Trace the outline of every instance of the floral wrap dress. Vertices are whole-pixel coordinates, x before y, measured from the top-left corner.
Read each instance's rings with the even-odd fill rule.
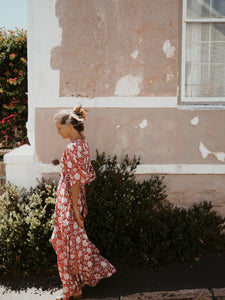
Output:
[[[94,244],[90,242],[84,228],[80,227],[74,217],[72,203],[72,199],[71,186],[80,181],[80,189],[78,201],[78,208],[83,218],[87,216],[87,210],[84,185],[95,179],[96,175],[90,161],[89,149],[87,141],[81,140],[77,140],[67,145],[60,162],[61,174],[57,192],[57,197],[55,209],[55,224],[51,239],[55,251],[57,255],[58,268],[63,287],[63,300],[68,300],[73,293],[80,293],[81,289],[84,285],[95,286],[100,279],[110,277],[116,270],[106,259],[101,256]]]

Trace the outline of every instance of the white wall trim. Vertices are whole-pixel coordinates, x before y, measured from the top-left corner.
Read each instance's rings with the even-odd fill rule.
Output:
[[[144,164],[142,165],[138,165],[137,168],[136,174],[224,174],[225,176],[225,163],[224,165],[218,164],[219,165],[201,164],[172,164],[156,165]]]
[[[188,104],[186,105],[179,105],[177,108],[180,110],[223,110],[225,109],[225,105],[210,105],[206,104],[198,105],[192,105]]]
[[[48,101],[42,102],[44,101],[37,101],[36,107],[41,108],[50,107],[74,107],[81,104],[83,107],[92,108],[177,108],[177,97],[175,96],[173,97],[96,97],[91,99],[87,98],[65,97],[59,97],[57,102],[56,102],[51,106]]]
[[[142,164],[137,166],[136,175],[157,174],[192,174],[214,174],[212,175],[220,174],[224,174],[225,176],[225,163],[224,165],[218,164],[219,165],[201,164],[164,164],[160,165]],[[38,171],[39,172],[43,174],[46,173],[59,173],[60,171],[60,167],[58,166],[54,166],[51,164],[38,163],[36,167]]]
[[[218,104],[223,103],[221,104],[225,103],[225,97],[194,97],[190,98],[192,97],[187,97],[183,96],[183,99],[182,97],[181,102],[184,102],[192,104],[195,103],[200,103],[198,104],[204,103],[202,104],[206,103],[209,104],[220,103]]]

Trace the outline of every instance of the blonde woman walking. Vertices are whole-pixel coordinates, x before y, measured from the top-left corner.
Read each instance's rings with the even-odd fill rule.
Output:
[[[57,255],[58,268],[63,287],[63,295],[56,299],[65,300],[82,298],[82,288],[86,285],[95,286],[100,279],[110,277],[116,270],[106,259],[101,256],[98,250],[89,240],[84,227],[84,219],[87,214],[87,210],[84,185],[95,179],[96,175],[90,161],[89,148],[88,144],[83,134],[84,128],[84,122],[86,118],[86,111],[80,106],[73,111],[60,111],[55,116],[55,120],[58,132],[64,139],[69,138],[71,142],[66,147],[60,162],[61,174],[57,192],[57,198],[55,208],[55,224],[51,240],[55,251]]]

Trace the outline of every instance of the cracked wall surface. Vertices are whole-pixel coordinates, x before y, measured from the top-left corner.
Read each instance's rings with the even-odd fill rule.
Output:
[[[175,109],[95,109],[88,108],[88,118],[85,124],[86,130],[86,137],[89,143],[91,152],[91,158],[94,160],[97,148],[100,153],[104,151],[108,154],[112,155],[116,154],[121,160],[127,153],[131,159],[134,154],[141,155],[141,164],[191,164],[211,164],[215,166],[225,162],[220,160],[210,151],[219,152],[225,152],[224,127],[224,111],[179,111]],[[206,174],[168,175],[167,173],[164,181],[167,188],[168,200],[172,203],[179,206],[189,207],[194,203],[199,203],[203,201],[211,201],[216,211],[225,217],[224,190],[225,192],[225,174],[215,175]],[[54,122],[49,122],[53,117],[57,110],[52,108],[46,109],[41,108],[37,109],[36,118],[39,133],[36,137],[36,151],[39,161],[50,164],[53,159],[60,159],[64,146],[69,141],[63,141],[61,137],[57,135],[57,131]],[[203,151],[199,146],[201,142],[210,149],[204,157]],[[151,175],[138,175],[136,179],[140,180],[147,179]]]
[[[62,41],[60,46],[53,49],[51,55],[51,67],[60,70],[60,96],[68,97],[72,96],[79,97],[134,96],[176,96],[177,88],[178,27],[179,17],[179,0],[166,0],[162,1],[154,0],[66,0],[57,0],[56,5],[56,14],[59,20],[59,25],[62,29]]]
[[[100,109],[88,108],[88,118],[85,124],[86,128],[86,136],[91,146],[91,157],[95,158],[95,150],[104,151],[109,154],[117,154],[120,158],[127,154],[130,156],[137,155],[141,155],[142,164],[219,164],[224,163],[225,144],[224,131],[225,122],[223,110],[217,111],[188,111],[173,109],[154,108],[148,109],[119,109],[113,108],[109,109],[99,108]],[[61,139],[57,134],[54,122],[49,123],[57,109],[41,109],[37,109],[36,120],[39,134],[36,135],[37,144],[36,149],[40,161],[50,164],[52,159],[60,157],[63,148]],[[48,148],[47,152],[43,144]],[[44,129],[48,127],[48,132]]]
[[[54,114],[61,108],[71,108],[80,100],[88,106],[88,118],[85,124],[86,136],[90,146],[92,159],[94,159],[96,150],[122,158],[127,154],[131,157],[140,155],[142,164],[154,171],[154,165],[158,166],[159,173],[167,175],[165,179],[169,201],[179,206],[190,206],[193,202],[211,201],[218,212],[225,216],[225,192],[223,167],[225,162],[225,111],[222,107],[215,109],[197,108],[181,107],[177,95],[179,84],[180,66],[180,32],[181,24],[180,5],[182,1],[176,0],[34,0],[34,12],[32,38],[34,38],[32,52],[32,98],[35,114],[35,156],[45,175],[51,170],[52,159],[59,159],[68,140],[64,141],[58,136],[53,119]],[[138,179],[149,179],[149,175],[137,175]],[[81,99],[84,98],[103,97],[99,99]],[[142,100],[149,101],[148,105]],[[168,168],[172,165],[173,169]]]

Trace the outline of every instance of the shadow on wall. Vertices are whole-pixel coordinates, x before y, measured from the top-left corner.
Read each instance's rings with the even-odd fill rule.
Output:
[[[136,96],[165,96],[176,95],[177,83],[176,77],[177,69],[177,53],[174,53],[174,57],[167,58],[163,51],[163,45],[169,38],[171,43],[176,46],[177,40],[178,1],[171,4],[168,0],[162,5],[160,1],[106,0],[57,0],[56,5],[56,14],[59,19],[59,25],[62,29],[62,44],[51,51],[51,68],[60,70],[60,97],[83,97]],[[166,73],[169,69],[170,74],[169,81]]]

